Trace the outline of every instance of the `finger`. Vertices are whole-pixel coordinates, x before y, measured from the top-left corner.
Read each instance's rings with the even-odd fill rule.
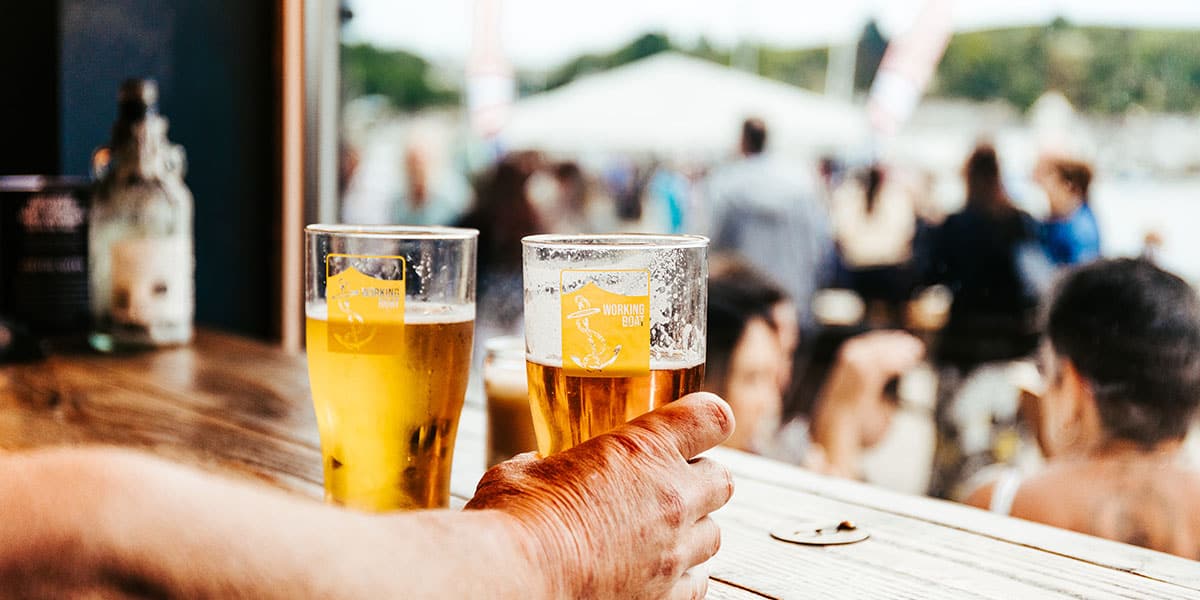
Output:
[[[528,466],[539,461],[540,459],[536,452],[525,452],[514,456],[495,465],[488,469],[487,473],[508,474],[519,473],[525,471]]]
[[[529,451],[531,452],[526,452],[515,455],[511,458],[503,462],[511,464],[522,464],[535,462],[541,459],[536,451]]]
[[[706,457],[692,459],[690,468],[693,476],[698,482],[696,489],[696,501],[688,504],[696,509],[695,518],[699,519],[705,515],[722,507],[729,501],[733,493],[734,485],[731,473],[724,465]]]
[[[919,339],[907,333],[902,333],[902,341],[898,340],[897,345],[899,351],[904,359],[911,365],[915,365],[924,359],[926,350],[925,344]]]
[[[698,521],[684,533],[682,542],[680,555],[684,561],[686,568],[690,569],[710,559],[718,552],[721,542],[721,535],[719,527],[715,520],[707,516]]]
[[[723,442],[733,433],[734,417],[728,403],[712,393],[697,392],[665,405],[631,422],[631,426],[646,430],[670,444],[684,459],[688,459]]]
[[[709,582],[707,570],[702,567],[698,567],[685,573],[677,581],[665,597],[671,600],[699,600],[706,597]]]
[[[510,459],[497,464],[487,470],[476,485],[476,496],[481,490],[494,485],[501,485],[515,480],[524,474],[528,466],[540,460],[535,452],[526,452],[515,456]]]
[[[860,377],[871,379],[886,379],[902,373],[918,365],[924,355],[924,345],[920,340],[909,334],[901,331],[874,331],[851,338],[840,348],[838,364],[850,368]]]
[[[885,331],[879,333],[878,345],[876,349],[877,357],[887,365],[898,371],[906,370],[919,363],[924,357],[925,347],[921,340],[906,332],[900,331]]]

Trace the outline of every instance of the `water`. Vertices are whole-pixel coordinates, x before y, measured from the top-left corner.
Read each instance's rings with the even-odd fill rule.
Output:
[[[1163,243],[1159,256],[1160,264],[1196,285],[1200,285],[1200,177],[1163,179],[1108,179],[1097,181],[1092,187],[1092,205],[1100,227],[1102,239],[1102,250],[1105,256],[1127,256],[1140,254],[1146,231],[1155,230],[1163,237]]]

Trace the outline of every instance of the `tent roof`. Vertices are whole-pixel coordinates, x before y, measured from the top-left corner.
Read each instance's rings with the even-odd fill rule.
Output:
[[[768,147],[786,153],[811,153],[865,143],[868,129],[862,108],[787,84],[711,62],[675,53],[661,53],[624,66],[579,79],[560,88],[517,101],[501,136],[506,146],[562,152],[628,152],[691,156],[727,153],[736,148],[741,122],[750,115],[764,119],[768,127]]]

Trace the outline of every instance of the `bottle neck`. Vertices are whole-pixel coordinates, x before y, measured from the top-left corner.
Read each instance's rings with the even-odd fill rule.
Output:
[[[143,120],[149,115],[157,115],[158,113],[156,105],[146,103],[139,100],[130,100],[118,102],[118,114],[117,123],[131,123]]]
[[[167,161],[164,153],[169,151],[170,146],[165,134],[166,126],[165,119],[157,115],[152,108],[143,113],[140,118],[129,120],[122,118],[114,125],[111,168],[118,181],[129,182],[159,180],[167,175]]]

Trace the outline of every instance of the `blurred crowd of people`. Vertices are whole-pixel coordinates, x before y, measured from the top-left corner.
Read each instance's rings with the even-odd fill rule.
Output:
[[[862,455],[885,436],[901,404],[898,381],[922,364],[933,368],[938,382],[929,399],[936,440],[928,487],[929,494],[1194,557],[1200,536],[1200,476],[1177,460],[1200,395],[1200,306],[1191,287],[1146,259],[1101,260],[1100,230],[1089,202],[1092,168],[1074,157],[1045,152],[1029,176],[1045,195],[1049,212],[1039,220],[1017,206],[1006,189],[996,149],[980,143],[966,159],[962,173],[966,196],[960,209],[947,215],[933,203],[930,177],[876,162],[849,169],[829,158],[813,169],[770,153],[768,124],[751,118],[743,124],[736,158],[711,170],[622,160],[592,173],[576,162],[527,151],[504,154],[469,186],[456,186],[428,172],[429,162],[418,144],[405,151],[406,184],[386,212],[394,223],[470,226],[479,229],[477,340],[522,332],[521,237],[538,233],[598,233],[640,231],[705,234],[711,238],[706,389],[724,396],[733,408],[739,426],[726,444],[845,477],[862,477]],[[1170,469],[1171,482],[1135,469]],[[1036,361],[1044,375],[1020,378]],[[1132,484],[1142,487],[1137,497],[1119,492]],[[1103,504],[1103,517],[1089,517]]]

